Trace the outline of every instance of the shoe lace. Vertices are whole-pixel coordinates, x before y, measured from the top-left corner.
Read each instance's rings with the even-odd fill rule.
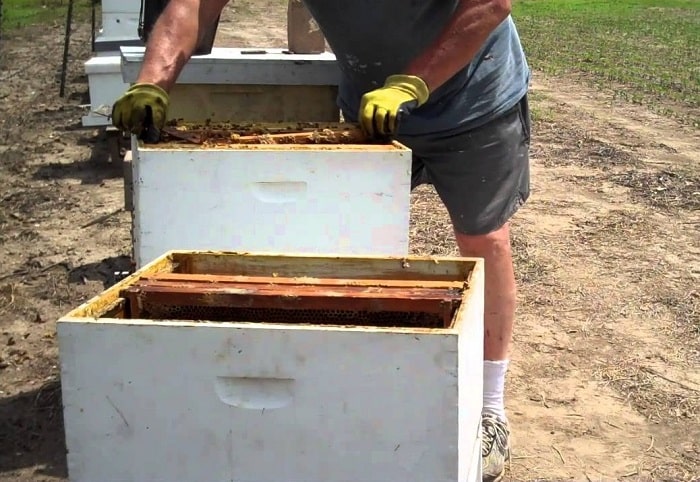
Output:
[[[494,416],[488,414],[484,414],[482,422],[482,456],[485,457],[492,451],[494,444],[500,452],[505,452],[506,448],[506,443],[508,436],[507,428],[505,423]]]

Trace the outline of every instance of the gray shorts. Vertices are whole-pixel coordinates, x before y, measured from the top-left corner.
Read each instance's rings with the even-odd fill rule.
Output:
[[[526,94],[517,105],[498,118],[480,126],[463,132],[441,136],[401,138],[397,140],[413,150],[413,164],[412,189],[422,184],[432,184],[446,207],[456,231],[470,235],[486,234],[502,227],[528,198],[530,193],[529,162],[529,150],[531,130],[531,122],[527,96]]]

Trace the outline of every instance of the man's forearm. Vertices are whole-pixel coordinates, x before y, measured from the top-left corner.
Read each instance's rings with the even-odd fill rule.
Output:
[[[196,49],[199,40],[209,27],[213,24],[228,0],[171,0],[157,20],[149,36],[142,68],[137,81],[157,84],[168,92],[175,83],[181,71]]]
[[[471,61],[493,30],[511,13],[511,0],[463,0],[458,7],[452,19],[444,30],[428,49],[424,52],[410,64],[404,73],[417,76],[424,80],[432,93]]]

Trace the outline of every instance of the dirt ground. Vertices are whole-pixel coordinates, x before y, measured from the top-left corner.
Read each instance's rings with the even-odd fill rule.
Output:
[[[531,103],[534,111],[532,158],[532,197],[513,220],[514,244],[520,290],[514,351],[507,389],[507,405],[514,432],[514,454],[507,480],[700,480],[700,132],[647,112],[643,107],[612,103],[609,96],[564,79],[551,79],[534,72]],[[101,161],[107,156],[103,133],[79,125],[88,94],[82,62],[89,57],[89,26],[75,29],[66,99],[57,97],[63,29],[60,25],[18,31],[2,40],[0,63],[0,304],[0,481],[67,481],[55,336],[55,319],[113,282],[113,272],[129,268],[130,218],[123,212],[122,175]],[[266,9],[243,2],[227,8],[217,43],[230,46],[286,46],[285,7],[272,0]],[[411,240],[414,254],[456,254],[446,213],[431,188],[422,188],[413,194]]]

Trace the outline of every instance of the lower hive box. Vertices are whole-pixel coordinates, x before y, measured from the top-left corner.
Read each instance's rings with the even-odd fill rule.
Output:
[[[367,140],[354,125],[335,123],[196,124],[174,121],[164,129],[158,143],[132,142],[132,174],[133,224],[132,235],[136,267],[142,266],[168,250],[179,249],[289,252],[310,253],[400,255],[408,253],[412,151],[397,142]]]
[[[69,474],[72,482],[135,481],[337,482],[346,481],[481,481],[479,425],[482,395],[483,313],[483,265],[481,259],[455,258],[247,254],[228,252],[170,251],[61,318],[57,324]]]

